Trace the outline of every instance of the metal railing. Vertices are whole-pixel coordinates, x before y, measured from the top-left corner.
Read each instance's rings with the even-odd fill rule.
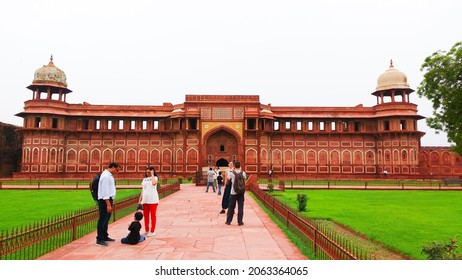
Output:
[[[285,189],[332,189],[338,188],[345,189],[367,189],[371,190],[376,189],[395,190],[399,189],[404,190],[461,190],[462,188],[460,184],[455,183],[447,184],[442,180],[363,180],[327,180],[329,179],[321,180],[295,180],[273,179],[271,182],[276,186],[283,182]],[[259,179],[258,182],[262,185],[267,185],[271,180],[265,179]]]
[[[35,259],[75,240],[96,230],[96,224],[99,217],[98,208],[91,208],[93,209],[79,210],[69,214],[65,214],[59,217],[54,217],[25,226],[15,228],[0,233],[0,260],[26,260]],[[112,221],[115,221],[136,211],[136,207],[138,203],[139,196],[137,195],[114,203],[112,215]],[[180,186],[178,182],[160,187],[158,191],[160,199],[179,190]]]
[[[251,185],[250,189],[257,199],[261,201],[264,206],[276,217],[281,221],[284,222],[286,227],[297,234],[303,240],[307,242],[308,246],[317,259],[350,260],[368,260],[372,259],[370,254],[360,249],[349,241],[344,238],[340,235],[315,221],[303,217],[294,210],[284,204],[262,190],[257,186]]]

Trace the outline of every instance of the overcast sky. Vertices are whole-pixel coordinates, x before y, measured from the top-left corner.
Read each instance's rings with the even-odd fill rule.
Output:
[[[30,85],[35,71],[48,63],[52,53],[55,65],[66,73],[68,86],[72,91],[67,98],[68,103],[160,105],[164,102],[183,103],[186,94],[245,94],[260,95],[260,103],[276,106],[374,106],[377,99],[370,94],[375,91],[378,76],[388,69],[391,58],[396,69],[406,73],[410,87],[416,90],[423,77],[420,67],[426,57],[439,50],[448,50],[458,41],[462,40],[462,1],[436,0],[405,1],[401,0],[371,1],[326,0],[320,1],[222,0],[108,1],[16,0],[1,2],[0,7],[0,87],[2,94],[0,121],[22,126],[22,119],[13,115],[22,111],[24,102],[33,96],[26,87]],[[422,145],[448,145],[445,133],[437,135],[421,120],[418,129],[427,133],[422,139]],[[412,93],[409,101],[418,105],[419,114],[429,117],[432,113],[431,102]]]

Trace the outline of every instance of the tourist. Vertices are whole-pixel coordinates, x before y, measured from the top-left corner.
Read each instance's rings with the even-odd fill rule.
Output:
[[[219,171],[217,166],[214,166],[213,168],[214,174],[213,179],[215,188],[218,188],[218,184],[217,180],[218,174]]]
[[[221,190],[223,183],[223,176],[220,174],[222,174],[221,171],[218,171],[217,181],[218,195],[221,195]]]
[[[245,172],[241,170],[241,165],[239,161],[234,162],[234,171],[229,173],[232,184],[230,195],[229,204],[227,215],[226,224],[229,225],[232,221],[234,214],[235,207],[237,201],[238,207],[238,212],[237,217],[238,225],[240,226],[244,225],[243,221],[244,207],[244,193],[238,194],[236,193],[234,188],[234,184],[236,184],[235,179],[236,174],[242,173],[244,180],[246,179],[246,174]]]
[[[228,166],[229,168],[227,173],[224,174],[226,174],[225,183],[225,188],[223,193],[222,202],[222,209],[220,212],[220,214],[222,214],[226,213],[226,209],[228,208],[229,204],[230,194],[232,183],[232,182],[230,179],[230,175],[229,175],[234,169],[234,164],[233,162],[229,162]]]
[[[146,238],[144,234],[140,234],[141,227],[141,223],[140,222],[144,215],[140,212],[136,212],[134,215],[134,221],[132,221],[128,228],[129,232],[128,236],[121,239],[121,243],[123,244],[127,244],[134,245],[145,240],[145,238]]]
[[[107,169],[103,171],[100,177],[98,185],[98,202],[99,218],[97,224],[97,230],[96,245],[101,246],[108,246],[108,241],[116,241],[109,237],[108,230],[108,225],[111,215],[113,207],[113,201],[116,195],[116,191],[115,180],[113,175],[119,171],[119,164],[115,162],[109,164]]]
[[[215,192],[214,179],[215,173],[212,168],[213,167],[210,167],[208,172],[207,173],[207,178],[206,191],[207,193],[210,185],[211,185],[213,190],[213,192]]]
[[[142,206],[144,216],[145,230],[145,235],[148,237],[155,236],[156,222],[156,214],[159,201],[159,197],[157,189],[158,178],[153,166],[149,166],[146,171],[145,176],[142,182],[142,189],[140,197],[139,202]]]

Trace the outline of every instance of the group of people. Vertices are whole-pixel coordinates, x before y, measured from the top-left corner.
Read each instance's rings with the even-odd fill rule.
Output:
[[[214,192],[216,187],[218,191],[217,195],[221,195],[221,189],[223,185],[223,178],[222,173],[217,166],[213,166],[215,167],[210,167],[207,173],[207,174],[206,192],[208,192],[210,186],[212,186],[213,193]]]
[[[128,227],[129,234],[120,240],[122,244],[136,244],[143,241],[148,237],[155,236],[157,207],[159,203],[159,197],[157,188],[158,177],[153,166],[149,166],[146,170],[142,183],[142,190],[138,202],[139,206],[137,211],[134,215],[134,219]],[[234,187],[237,174],[242,173],[245,180],[246,174],[241,168],[240,161],[228,163],[229,169],[224,179],[219,168],[209,169],[206,190],[207,193],[210,185],[215,193],[215,185],[218,190],[218,195],[221,195],[221,189],[225,181],[225,188],[223,192],[221,214],[227,213],[225,224],[230,225],[234,216],[236,205],[237,203],[237,221],[239,226],[244,225],[243,221],[244,207],[244,193],[237,193]],[[99,218],[97,224],[97,230],[96,245],[103,246],[108,246],[108,242],[116,241],[108,235],[108,226],[112,211],[114,199],[116,195],[116,186],[114,177],[119,171],[120,165],[113,161],[101,174],[98,185],[98,200]],[[144,218],[145,233],[141,235],[141,230],[142,226],[140,221]]]
[[[142,183],[142,190],[138,202],[139,206],[137,211],[134,216],[134,221],[128,226],[129,234],[125,237],[121,239],[121,243],[126,244],[136,244],[143,241],[148,237],[156,235],[155,231],[156,225],[156,215],[159,198],[157,187],[158,178],[154,168],[150,165],[146,170]],[[116,189],[114,175],[118,173],[120,166],[118,163],[112,162],[105,171],[101,174],[98,186],[98,200],[99,218],[97,224],[97,230],[96,245],[103,246],[108,246],[108,242],[116,241],[108,235],[108,225],[112,211],[113,203],[116,193]],[[141,234],[141,221],[144,216],[145,233]]]

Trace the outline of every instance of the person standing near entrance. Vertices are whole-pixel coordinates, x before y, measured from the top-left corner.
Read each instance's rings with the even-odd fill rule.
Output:
[[[97,230],[96,245],[101,246],[108,246],[108,241],[116,241],[109,237],[108,230],[108,225],[111,215],[113,207],[113,201],[116,195],[116,188],[114,176],[118,172],[120,167],[118,163],[112,162],[105,171],[103,171],[100,177],[98,185],[98,202],[99,218],[97,224]]]
[[[225,188],[223,193],[222,202],[222,209],[220,212],[220,214],[222,214],[226,213],[226,209],[228,209],[230,196],[231,189],[232,185],[232,181],[230,179],[230,175],[229,175],[234,169],[234,164],[231,160],[228,165],[229,168],[226,174],[225,179]]]
[[[221,195],[221,191],[223,184],[223,179],[222,172],[220,171],[218,171],[217,182],[218,193],[216,194]]]
[[[218,174],[218,167],[216,166],[213,167],[214,174],[213,178],[214,182],[214,186],[218,189],[218,184],[217,180]]]
[[[215,192],[214,179],[215,173],[212,168],[213,167],[210,167],[208,172],[207,173],[207,180],[206,191],[207,193],[210,185],[211,185],[213,190],[213,192]]]
[[[242,173],[244,181],[245,183],[246,177],[246,172],[242,171],[240,162],[236,161],[234,164],[234,171],[229,173],[232,183],[230,195],[229,204],[227,215],[226,224],[229,225],[231,224],[235,211],[236,201],[238,205],[238,210],[237,217],[238,225],[240,226],[244,225],[243,221],[244,207],[244,193],[238,194],[235,191],[234,186],[236,183],[236,174]]]
[[[139,200],[139,204],[143,205],[143,211],[145,227],[145,235],[148,237],[155,236],[156,222],[156,217],[157,209],[159,202],[159,197],[157,189],[158,178],[153,166],[151,166],[146,169],[145,177],[142,182],[142,191]]]

